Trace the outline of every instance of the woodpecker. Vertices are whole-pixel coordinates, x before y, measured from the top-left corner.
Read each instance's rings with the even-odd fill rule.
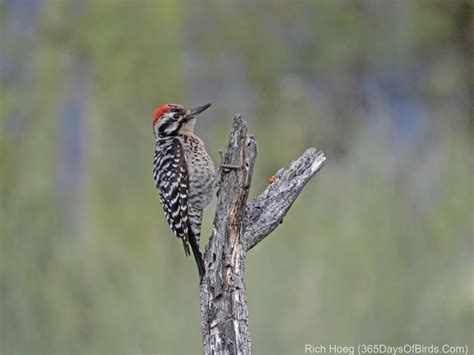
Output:
[[[201,280],[205,272],[204,262],[199,248],[199,243],[203,210],[211,202],[214,184],[215,170],[213,162],[205,149],[203,141],[193,133],[196,116],[211,106],[211,103],[188,110],[177,104],[168,104],[159,106],[153,116],[153,130],[156,140],[153,163],[153,174],[156,187],[160,195],[160,202],[163,208],[165,217],[175,235],[182,240],[186,256],[190,255],[190,246],[196,262]]]

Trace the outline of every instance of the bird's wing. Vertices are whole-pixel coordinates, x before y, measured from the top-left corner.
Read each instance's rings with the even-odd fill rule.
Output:
[[[153,163],[153,172],[156,186],[160,194],[160,201],[163,207],[165,217],[171,228],[177,237],[182,239],[186,255],[189,255],[189,243],[188,196],[188,176],[185,156],[181,141],[177,138],[168,138],[157,141]]]

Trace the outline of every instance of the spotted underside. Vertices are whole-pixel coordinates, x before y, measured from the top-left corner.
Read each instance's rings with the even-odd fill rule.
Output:
[[[188,174],[186,166],[186,161],[182,145],[179,139],[175,137],[157,139],[153,162],[153,172],[156,188],[158,189],[166,220],[177,237],[182,239],[186,255],[190,255],[189,246],[189,232],[188,207]]]

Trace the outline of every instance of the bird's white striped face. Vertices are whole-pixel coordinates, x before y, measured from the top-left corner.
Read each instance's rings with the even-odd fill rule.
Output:
[[[160,130],[167,136],[173,135],[174,132],[177,132],[180,127],[179,120],[181,115],[178,113],[173,112],[169,112],[164,114],[162,118],[159,120],[158,127],[159,132]]]
[[[187,111],[183,106],[175,104],[162,105],[158,107],[153,116],[153,126],[155,137],[159,138],[175,136],[179,134],[187,134],[192,133],[195,121],[195,117],[211,106],[211,104],[209,103]]]
[[[182,127],[187,123],[186,116],[187,112],[183,106],[175,104],[161,105],[156,111],[154,116],[153,123],[154,132],[156,137],[162,137],[178,135]]]

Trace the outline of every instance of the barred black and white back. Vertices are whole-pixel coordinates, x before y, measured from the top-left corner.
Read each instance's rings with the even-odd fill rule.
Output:
[[[153,172],[155,185],[160,194],[160,202],[163,207],[165,218],[173,231],[177,237],[182,239],[186,255],[190,255],[189,246],[189,235],[188,206],[188,177],[185,157],[181,143],[178,138],[172,137],[166,138],[158,139],[156,143],[153,164]]]

